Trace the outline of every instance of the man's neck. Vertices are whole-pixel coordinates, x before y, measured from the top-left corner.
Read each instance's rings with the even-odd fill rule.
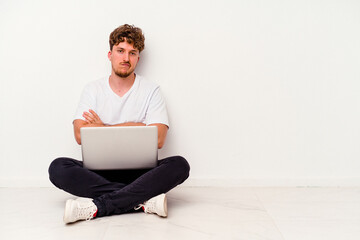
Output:
[[[109,78],[109,81],[111,89],[118,95],[121,97],[125,95],[132,86],[134,84],[136,75],[133,73],[127,77],[125,78],[123,78],[113,73],[112,73]]]

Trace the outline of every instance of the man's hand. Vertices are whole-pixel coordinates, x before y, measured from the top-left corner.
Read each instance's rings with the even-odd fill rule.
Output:
[[[104,125],[102,121],[98,115],[97,116],[96,112],[90,109],[89,112],[85,112],[84,111],[83,116],[85,119],[86,123],[91,124],[99,125],[101,125],[99,126]]]
[[[83,116],[85,120],[78,119],[74,120],[73,124],[74,126],[74,132],[75,138],[78,144],[81,145],[81,140],[80,129],[83,127],[99,127],[110,126],[108,127],[115,126],[147,126],[143,123],[132,122],[128,122],[114,125],[105,125],[100,118],[96,113],[96,112],[90,109],[89,112],[85,112],[84,111]],[[168,129],[167,125],[161,124],[150,124],[150,126],[156,126],[158,129],[158,147],[159,149],[163,147],[166,137]]]
[[[104,124],[98,115],[94,111],[90,109],[89,112],[85,112],[84,111],[83,116],[85,120],[79,119],[74,120],[73,124],[74,128],[74,134],[76,141],[80,146],[81,144],[81,140],[80,129],[83,127],[101,127],[105,126]]]

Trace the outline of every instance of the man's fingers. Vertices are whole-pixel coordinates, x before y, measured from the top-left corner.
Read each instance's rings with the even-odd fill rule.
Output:
[[[100,118],[96,113],[96,112],[91,109],[89,109],[89,112],[85,112],[84,111],[83,116],[88,123],[94,123],[103,124]]]
[[[86,121],[90,122],[95,121],[95,120],[92,114],[88,113],[89,112],[85,112],[83,113],[83,117],[84,117]]]
[[[89,111],[94,117],[94,119],[99,120],[101,119],[99,117],[96,113],[96,112],[91,109]]]

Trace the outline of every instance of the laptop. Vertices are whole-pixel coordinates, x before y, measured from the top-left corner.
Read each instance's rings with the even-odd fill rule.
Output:
[[[84,127],[80,129],[83,166],[91,170],[104,170],[127,169],[139,169],[152,168],[157,166],[158,158],[158,149],[157,126],[127,126],[125,127]]]

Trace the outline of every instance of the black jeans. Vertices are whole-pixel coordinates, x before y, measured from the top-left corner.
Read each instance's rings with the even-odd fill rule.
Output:
[[[148,200],[153,197],[166,192],[185,181],[189,175],[190,167],[187,161],[181,156],[174,156],[159,161],[158,166],[152,169],[126,170],[110,170],[94,171],[84,168],[82,162],[71,158],[58,158],[53,161],[49,168],[49,177],[51,182],[57,187],[67,192],[80,197],[84,197],[93,198],[93,201],[98,208],[97,217],[126,213],[132,210],[135,206]]]

